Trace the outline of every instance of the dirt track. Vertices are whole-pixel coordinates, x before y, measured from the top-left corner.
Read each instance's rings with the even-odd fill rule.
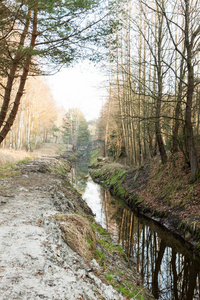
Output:
[[[0,180],[0,300],[9,299],[9,300],[30,299],[99,299],[121,299],[125,298],[121,294],[114,290],[112,286],[104,284],[100,279],[95,276],[93,272],[88,272],[90,268],[79,255],[74,252],[62,239],[62,231],[53,216],[61,212],[75,212],[84,208],[84,203],[71,189],[63,186],[63,179],[53,175],[48,172],[49,164],[54,164],[54,159],[38,159],[27,163],[20,167],[20,176]],[[65,192],[59,188],[62,186],[65,190]]]

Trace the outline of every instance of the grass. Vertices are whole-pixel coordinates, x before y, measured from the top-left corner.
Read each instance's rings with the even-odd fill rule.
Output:
[[[95,258],[97,262],[101,268],[101,271],[94,271],[95,275],[100,276],[100,278],[103,282],[105,281],[113,286],[117,290],[122,293],[126,297],[134,297],[134,299],[138,299],[143,300],[142,291],[137,287],[133,285],[133,275],[129,278],[127,274],[127,266],[128,268],[127,258],[123,250],[120,246],[114,245],[113,246],[111,238],[107,231],[103,228],[96,222],[92,216],[83,216],[76,214],[61,214],[54,216],[59,222],[62,229],[64,233],[64,238],[67,244],[75,251],[82,256],[86,263],[90,264],[91,259]],[[113,266],[113,255],[116,259],[117,254],[117,260],[121,261],[120,265],[124,263],[125,264],[124,269],[117,268],[115,262]],[[118,278],[123,278],[123,282],[119,283]]]
[[[21,163],[25,162],[30,159],[33,158],[33,154],[31,154],[25,151],[19,150],[1,149],[0,150],[0,167],[10,164],[15,163]]]
[[[24,158],[23,160],[17,161],[13,160],[15,161],[11,163],[5,163],[1,166],[0,167],[0,178],[4,178],[18,176],[20,175],[20,173],[17,169],[16,166],[20,164],[23,164],[27,162],[32,159],[29,157]],[[12,160],[11,158],[10,160]]]
[[[61,229],[63,230],[64,234],[64,239],[66,242],[70,247],[72,249],[76,252],[87,262],[89,262],[92,256],[92,251],[95,249],[96,245],[96,235],[89,222],[86,218],[80,215],[73,213],[75,214],[66,214],[56,215],[55,218],[61,222]]]
[[[96,149],[90,152],[90,156],[89,161],[91,165],[95,162],[96,162],[97,158],[103,155],[102,150],[99,148]]]
[[[92,228],[96,231],[99,231],[97,232],[101,234],[100,235],[104,236],[108,236],[108,232],[102,227],[100,226],[102,225],[100,225],[95,222],[91,223]]]
[[[129,288],[133,290],[131,292],[129,289],[125,288],[123,284],[120,284],[118,288],[117,286],[117,290],[125,295],[129,297],[134,297],[134,299],[144,300],[143,296],[133,287],[135,286],[132,286]],[[135,298],[136,297],[138,298]]]
[[[103,252],[99,250],[97,250],[94,252],[94,256],[100,265],[102,265],[102,262],[103,264],[106,260],[105,256]]]
[[[28,159],[32,159],[36,157],[49,156],[57,156],[59,155],[66,150],[66,146],[63,144],[45,143],[40,145],[40,147],[32,152],[28,152],[24,150],[5,149],[1,148],[0,151],[0,166],[2,166],[9,163],[14,163]]]
[[[23,150],[4,149],[0,149],[0,178],[10,177],[19,175],[19,172],[15,170],[17,164],[22,164],[37,157],[44,156],[52,156],[57,155],[62,151],[64,151],[64,145],[54,144],[44,144],[38,149],[33,152],[27,152]],[[65,169],[60,169],[59,172],[63,174],[64,170]]]
[[[65,150],[66,152],[66,145],[64,144],[46,143],[42,143],[44,144],[40,144],[38,148],[33,151],[33,155],[39,157],[37,156],[41,157],[45,156],[45,157],[49,156],[51,157],[61,155]]]
[[[10,177],[17,176],[19,175],[19,171],[16,170],[16,164],[12,163],[14,164],[9,163],[11,164],[4,164],[4,166],[2,167],[0,167],[0,178],[5,178]]]
[[[112,282],[114,280],[113,276],[109,275],[107,275],[106,278],[107,281]]]
[[[65,178],[67,173],[71,172],[70,171],[70,163],[69,165],[68,161],[61,159],[60,158],[59,163],[57,163],[51,171],[52,171],[52,173],[60,175]]]

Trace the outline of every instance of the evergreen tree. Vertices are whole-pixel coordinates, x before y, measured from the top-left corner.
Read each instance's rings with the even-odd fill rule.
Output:
[[[66,116],[64,120],[64,124],[63,129],[64,127],[63,135],[63,139],[66,144],[70,144],[72,148],[73,151],[75,152],[82,147],[87,147],[89,144],[90,139],[90,135],[87,122],[84,116],[80,110],[76,109],[71,109],[67,112]]]

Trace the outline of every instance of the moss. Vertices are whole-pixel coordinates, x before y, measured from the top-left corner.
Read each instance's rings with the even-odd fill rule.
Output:
[[[127,170],[120,168],[107,165],[108,166],[105,166],[101,169],[95,169],[90,170],[90,174],[91,176],[94,180],[98,179],[102,181],[103,181],[103,186],[106,186],[106,188],[110,189],[114,195],[123,199],[124,199],[127,193],[127,189],[123,187],[123,182],[124,182],[127,175]]]
[[[90,165],[95,164],[97,160],[97,158],[103,155],[101,148],[98,148],[90,152],[90,156],[89,159]]]
[[[52,168],[51,169],[51,173],[54,174],[59,175],[64,178],[66,178],[66,176],[69,172],[70,170],[70,166],[68,162],[69,161],[64,160],[60,160],[59,163],[58,163]]]
[[[17,163],[12,163],[14,164],[6,164],[2,167],[0,167],[0,178],[4,178],[18,176],[20,175],[20,173],[16,168]]]

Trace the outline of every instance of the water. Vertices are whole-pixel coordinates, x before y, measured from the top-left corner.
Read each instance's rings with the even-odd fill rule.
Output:
[[[176,238],[166,230],[162,228],[153,221],[147,219],[137,215],[120,202],[112,197],[109,192],[99,185],[93,182],[88,173],[87,168],[75,168],[72,173],[72,181],[92,210],[96,214],[95,219],[100,224],[109,232],[116,243],[120,244],[136,266],[142,277],[142,282],[153,294],[156,299],[171,300],[176,299],[185,300],[200,299],[200,260],[190,250],[187,244]]]

